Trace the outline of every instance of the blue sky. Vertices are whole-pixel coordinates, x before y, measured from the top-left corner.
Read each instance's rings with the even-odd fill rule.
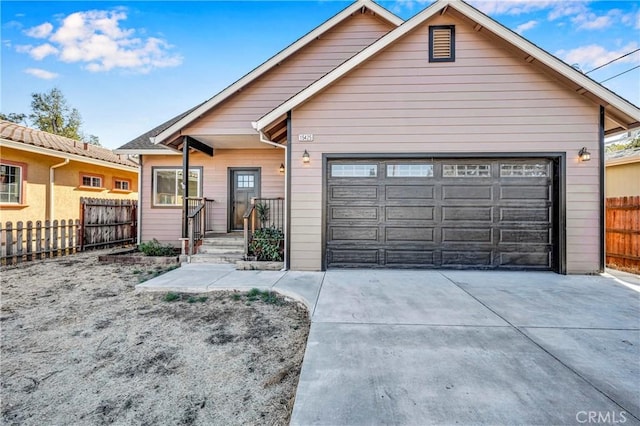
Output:
[[[54,87],[60,88],[71,105],[81,111],[84,133],[98,135],[103,146],[114,149],[169,118],[209,98],[347,6],[349,2],[324,0],[290,1],[199,1],[183,2],[161,1],[108,1],[104,2],[66,1],[1,1],[1,79],[0,112],[30,112],[31,93],[48,91]],[[471,1],[473,5],[549,52],[586,72],[622,55],[640,48],[640,1],[495,0]],[[640,67],[602,84],[632,102],[640,106]],[[598,82],[640,65],[640,50],[588,75]],[[429,5],[431,1],[413,0],[387,0],[378,2],[405,20]]]

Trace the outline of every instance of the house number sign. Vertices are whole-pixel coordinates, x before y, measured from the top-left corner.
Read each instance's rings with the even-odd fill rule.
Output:
[[[313,134],[299,134],[298,137],[298,141],[303,142],[309,142],[313,141]]]

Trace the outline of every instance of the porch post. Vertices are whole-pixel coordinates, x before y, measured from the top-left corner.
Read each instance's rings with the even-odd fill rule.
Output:
[[[182,224],[183,222],[182,237],[184,238],[188,238],[188,207],[189,187],[188,183],[189,181],[189,139],[186,135],[183,138],[183,181],[182,183],[183,195]]]

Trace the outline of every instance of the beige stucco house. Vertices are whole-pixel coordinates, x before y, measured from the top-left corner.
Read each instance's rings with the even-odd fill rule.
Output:
[[[138,191],[138,165],[126,156],[115,154],[110,150],[6,121],[0,119],[0,222],[22,223],[50,220],[75,220],[80,218],[80,201],[82,197],[109,199],[137,199]]]
[[[176,242],[185,234],[183,196],[213,198],[213,229],[219,233],[239,230],[249,197],[285,198],[285,266],[296,271],[346,267],[419,268],[482,268],[551,270],[561,273],[593,273],[603,269],[604,136],[640,126],[640,109],[460,0],[439,0],[406,22],[369,0],[356,2],[212,98],[121,147],[117,152],[141,155],[141,238]],[[189,183],[184,190],[181,183],[188,170]]]

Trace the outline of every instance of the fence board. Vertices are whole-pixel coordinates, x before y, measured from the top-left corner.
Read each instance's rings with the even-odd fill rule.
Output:
[[[69,219],[68,221],[45,221],[43,226],[42,221],[36,221],[35,226],[32,221],[26,222],[26,227],[21,220],[15,223],[7,222],[4,227],[0,223],[0,264],[5,265],[57,256],[72,254],[77,251],[77,237],[74,244],[73,235],[77,235],[80,224],[78,220]],[[67,241],[67,234],[70,235]]]
[[[610,267],[616,267],[638,273],[640,272],[640,196],[607,198],[606,203],[606,264]]]
[[[88,198],[84,197],[81,200],[81,226],[82,232],[81,243],[82,249],[95,248],[104,248],[124,244],[135,244],[137,240],[137,200],[112,200]]]

